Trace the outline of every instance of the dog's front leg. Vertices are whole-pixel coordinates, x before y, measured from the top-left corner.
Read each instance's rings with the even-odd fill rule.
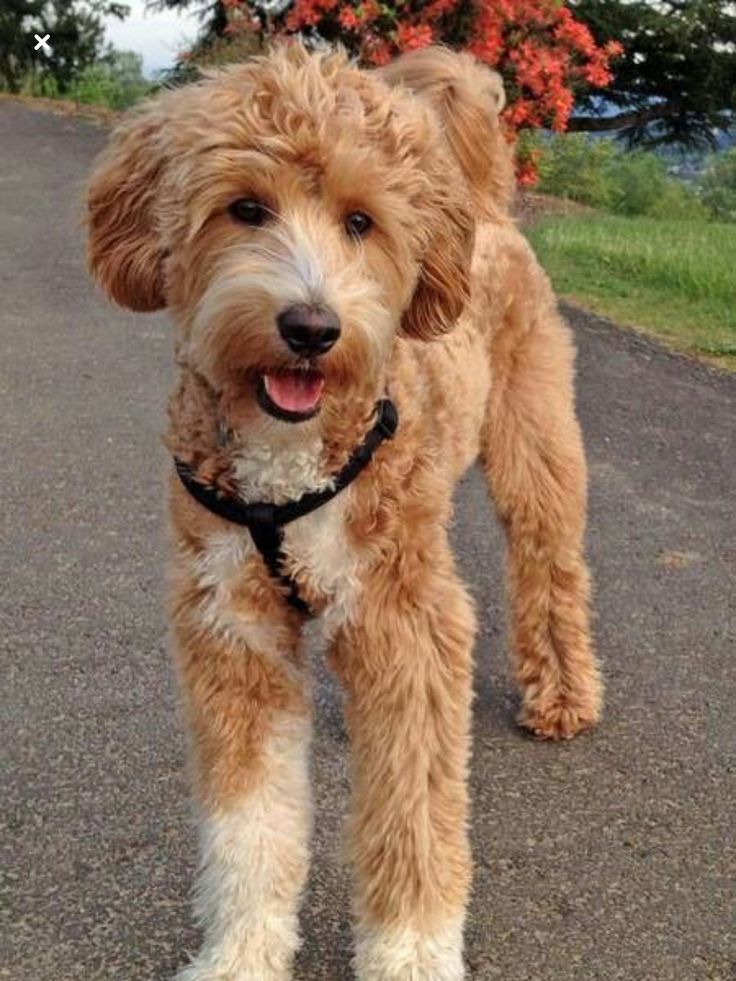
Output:
[[[259,589],[257,604],[246,586],[208,588],[186,581],[178,583],[173,605],[176,646],[183,691],[192,737],[197,797],[201,815],[201,863],[196,891],[196,912],[205,934],[198,957],[178,975],[179,981],[285,981],[290,978],[294,953],[298,945],[297,919],[299,899],[307,872],[310,809],[307,759],[311,721],[309,705],[297,659],[298,631],[279,597],[273,610],[264,609],[264,589]]]
[[[471,870],[466,830],[467,808],[466,778],[471,688],[471,652],[475,623],[470,602],[455,575],[449,551],[444,543],[434,553],[404,554],[393,575],[384,569],[367,582],[358,611],[336,637],[332,660],[347,690],[347,719],[354,752],[354,800],[350,845],[357,878],[355,967],[359,981],[457,981],[463,977],[462,931]]]

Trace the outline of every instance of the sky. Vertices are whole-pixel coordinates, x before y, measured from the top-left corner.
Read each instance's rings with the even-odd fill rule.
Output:
[[[177,53],[187,46],[186,42],[197,36],[198,20],[191,14],[179,14],[173,11],[157,13],[145,12],[145,0],[125,0],[132,12],[124,21],[106,17],[105,23],[107,39],[118,49],[133,51],[143,56],[143,70],[148,77],[157,71],[171,66]]]

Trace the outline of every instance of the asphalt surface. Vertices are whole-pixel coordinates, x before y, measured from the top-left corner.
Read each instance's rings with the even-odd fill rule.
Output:
[[[164,981],[198,944],[188,911],[195,852],[184,752],[162,609],[164,551],[162,409],[169,382],[170,336],[164,316],[134,317],[109,308],[85,278],[79,225],[81,184],[105,133],[94,126],[0,102],[0,458],[2,462],[0,600],[4,846],[3,924],[0,977],[20,981]],[[522,736],[512,723],[516,704],[505,661],[501,540],[476,472],[459,489],[454,541],[480,610],[472,775],[474,848],[477,871],[466,937],[471,978],[518,981],[730,981],[736,976],[734,719],[736,658],[736,380],[683,360],[587,315],[570,311],[579,344],[579,401],[591,466],[589,553],[597,585],[597,637],[608,689],[606,720],[596,733],[564,745],[539,744]],[[314,773],[318,814],[312,881],[303,916],[305,938],[296,976],[303,981],[350,979],[349,897],[338,836],[347,801],[346,745],[337,689],[318,660],[318,718]]]

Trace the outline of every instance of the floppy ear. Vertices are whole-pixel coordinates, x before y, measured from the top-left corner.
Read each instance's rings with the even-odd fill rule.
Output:
[[[137,112],[115,131],[107,148],[97,160],[87,191],[88,263],[92,275],[116,303],[139,312],[153,311],[166,306],[163,287],[163,262],[165,254],[156,225],[156,205],[161,177],[166,163],[162,147],[163,120],[158,105],[152,104]]]
[[[475,222],[465,200],[458,199],[453,205],[446,201],[436,207],[440,217],[421,265],[419,279],[410,304],[402,317],[402,330],[407,335],[427,340],[450,330],[460,316],[469,298],[470,286],[470,268],[473,250]]]
[[[378,71],[390,85],[403,84],[429,103],[438,115],[447,141],[465,176],[477,207],[490,216],[496,217],[507,211],[513,188],[513,167],[511,150],[505,138],[499,117],[506,101],[501,76],[482,65],[470,55],[439,47],[429,47],[402,55],[393,62]]]

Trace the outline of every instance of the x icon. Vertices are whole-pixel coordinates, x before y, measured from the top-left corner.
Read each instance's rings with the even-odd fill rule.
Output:
[[[42,39],[38,34],[34,34],[35,39],[38,43],[35,45],[34,50],[38,50],[43,47],[46,50],[50,50],[47,42],[50,38],[50,34],[45,35]]]

